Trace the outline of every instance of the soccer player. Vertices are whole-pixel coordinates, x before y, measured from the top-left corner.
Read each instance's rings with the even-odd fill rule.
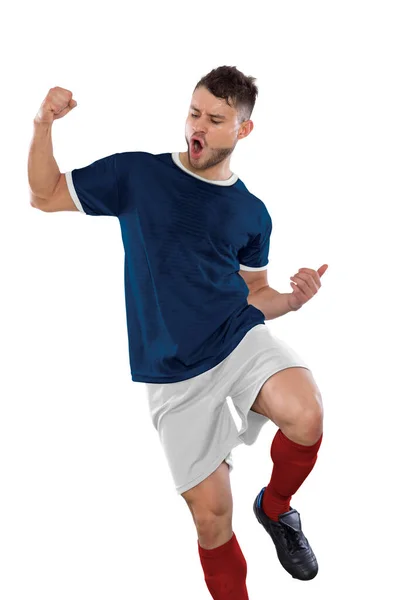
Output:
[[[295,579],[311,580],[319,571],[316,558],[302,528],[299,513],[289,503],[314,466],[322,439],[323,411],[320,391],[306,362],[282,340],[272,334],[265,322],[300,308],[317,293],[328,264],[317,269],[302,268],[291,278],[292,292],[282,294],[268,285],[267,272],[272,220],[264,202],[249,191],[242,180],[230,170],[230,158],[238,142],[250,134],[254,125],[250,119],[258,92],[254,77],[244,75],[236,67],[220,66],[202,77],[194,88],[186,121],[186,151],[155,154],[143,151],[119,152],[61,174],[52,153],[51,124],[78,106],[70,91],[59,87],[51,88],[34,119],[34,134],[29,154],[28,172],[32,206],[46,212],[75,210],[87,215],[118,217],[125,251],[125,299],[132,381],[145,383],[150,415],[165,453],[177,493],[187,502],[196,528],[199,557],[208,589],[214,600],[248,600],[246,584],[247,564],[232,528],[232,500],[230,476],[233,466],[231,450],[240,444],[253,445],[265,423],[271,420],[278,428],[270,449],[274,468],[269,483],[256,496],[253,507],[257,519],[271,537],[282,565]],[[227,403],[229,397],[241,417],[242,427],[238,430]]]

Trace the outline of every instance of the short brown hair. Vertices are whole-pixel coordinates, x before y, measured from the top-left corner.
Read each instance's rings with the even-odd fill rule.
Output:
[[[234,66],[221,66],[214,69],[200,79],[196,85],[194,91],[201,86],[205,87],[216,97],[225,99],[229,106],[231,106],[229,100],[231,97],[233,105],[238,112],[240,123],[249,119],[252,113],[258,93],[258,89],[255,83],[256,79],[251,76],[246,76]]]

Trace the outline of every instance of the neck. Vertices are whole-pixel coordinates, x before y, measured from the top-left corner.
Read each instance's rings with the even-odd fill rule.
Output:
[[[233,174],[230,169],[229,165],[230,161],[230,156],[220,163],[211,167],[204,169],[197,169],[193,167],[189,160],[188,151],[185,152],[180,152],[179,155],[180,160],[184,167],[190,171],[206,179],[217,181],[221,181],[228,180]]]

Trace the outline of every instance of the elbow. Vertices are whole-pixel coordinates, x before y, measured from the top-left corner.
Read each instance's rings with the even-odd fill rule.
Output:
[[[30,200],[30,206],[37,209],[42,210],[44,210],[43,205],[43,199],[40,198],[31,193]]]

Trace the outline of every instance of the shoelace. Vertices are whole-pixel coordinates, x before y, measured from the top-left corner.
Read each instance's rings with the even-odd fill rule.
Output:
[[[297,531],[289,526],[282,525],[287,542],[289,551],[292,554],[303,549],[308,549],[304,539],[302,532]]]

